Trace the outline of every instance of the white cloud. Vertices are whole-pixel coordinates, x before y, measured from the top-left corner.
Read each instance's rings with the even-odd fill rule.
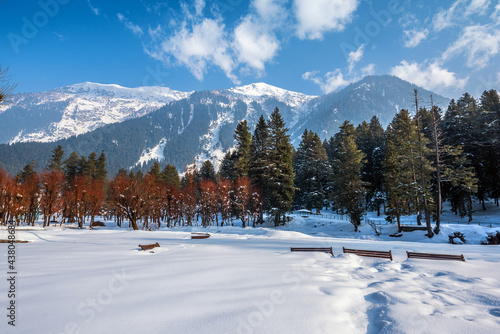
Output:
[[[210,64],[214,64],[223,70],[227,77],[231,79],[234,83],[238,81],[232,73],[235,66],[228,49],[229,45],[225,31],[225,26],[220,22],[213,19],[205,18],[200,22],[193,25],[191,29],[184,26],[166,41],[161,45],[163,53],[172,55],[179,63],[187,67],[198,80],[203,80],[204,74]]]
[[[364,44],[363,44],[355,51],[351,51],[348,56],[348,72],[350,75],[356,63],[360,61],[363,56],[364,52]]]
[[[247,16],[240,25],[237,26],[234,32],[234,48],[239,61],[246,64],[261,73],[265,70],[265,63],[273,59],[280,47],[278,40],[273,34],[266,31],[262,27],[252,16]]]
[[[491,1],[489,0],[470,0],[470,2],[466,0],[457,0],[447,9],[442,8],[433,16],[433,29],[436,31],[440,31],[444,29],[455,25],[459,22],[463,22],[467,18],[466,24],[470,24],[470,16],[475,15],[482,15],[486,14],[487,10],[490,5]]]
[[[495,10],[490,17],[493,20],[497,22],[495,23],[500,23],[500,2],[495,6]]]
[[[499,53],[500,49],[500,30],[494,27],[486,25],[485,26],[477,25],[465,27],[459,37],[443,54],[441,59],[446,60],[463,53],[467,59],[467,66],[473,68],[482,68],[488,65],[491,58]]]
[[[443,88],[462,89],[467,82],[468,78],[462,79],[457,78],[456,74],[447,70],[447,69],[440,67],[438,63],[433,63],[427,66],[415,62],[409,63],[404,60],[398,65],[392,68],[390,73],[393,75],[429,90],[442,91]]]
[[[318,85],[322,91],[326,94],[333,92],[342,87],[346,86],[356,80],[346,80],[340,69],[336,69],[336,70],[326,73],[324,77],[317,77],[318,71],[307,72],[302,75],[303,80],[310,80]]]
[[[427,38],[429,32],[428,29],[421,30],[419,31],[415,29],[411,30],[406,30],[402,33],[404,33],[404,46],[408,48],[410,48],[418,46],[421,42]]]
[[[117,13],[117,17],[119,20],[119,21],[123,23],[128,30],[129,30],[134,34],[138,36],[142,36],[143,34],[143,30],[137,25],[133,23],[126,17],[122,14],[121,13]]]
[[[370,75],[374,75],[375,73],[375,64],[372,63],[366,66],[361,69],[361,73],[363,77]]]
[[[446,10],[441,8],[438,13],[434,15],[433,20],[433,26],[434,30],[439,31],[443,30],[444,29],[453,25],[453,21],[454,15],[456,8],[460,3],[463,0],[456,0],[458,1],[454,2],[450,8]]]
[[[471,0],[471,1],[465,10],[465,15],[468,16],[478,13],[476,14],[484,15],[486,12],[490,4],[490,0]]]
[[[280,43],[274,31],[279,29],[281,25],[286,19],[286,12],[283,0],[254,0],[251,5],[251,12],[244,17],[234,30],[232,45],[238,61],[248,66],[250,70],[256,71],[258,75],[263,75],[265,68],[265,64],[273,59],[276,55],[280,48]]]
[[[90,0],[87,0],[89,7],[94,14],[94,15],[99,16],[101,13],[100,9],[97,8],[92,5]]]
[[[297,36],[301,39],[316,39],[321,40],[324,34],[331,31],[340,31],[344,30],[346,24],[350,23],[359,3],[359,0],[294,0],[294,11],[297,21],[297,26],[296,30]]]

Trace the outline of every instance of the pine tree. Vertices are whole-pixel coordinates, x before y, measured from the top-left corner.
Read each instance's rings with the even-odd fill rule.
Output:
[[[275,225],[277,226],[282,222],[281,218],[291,207],[295,189],[293,185],[294,173],[292,163],[292,157],[293,151],[289,136],[287,133],[288,130],[278,108],[275,108],[268,123],[269,133],[269,172],[268,185],[270,200],[269,204],[270,206],[269,212],[274,218]]]
[[[234,166],[237,156],[236,157],[236,152],[231,152],[231,150],[228,150],[225,154],[219,168],[219,172],[218,173],[220,177],[230,180],[235,180],[236,176],[234,168]]]
[[[452,100],[445,114],[444,119],[442,124],[444,137],[448,146],[455,147],[462,147],[464,152],[469,156],[475,170],[476,175],[478,179],[477,196],[486,210],[484,202],[489,188],[486,166],[487,154],[483,145],[485,124],[482,123],[485,114],[479,106],[477,101],[468,93],[464,93],[460,99],[458,99],[456,103]]]
[[[396,115],[386,131],[386,142],[385,175],[387,195],[388,217],[389,220],[397,219],[398,227],[401,230],[400,219],[401,215],[408,215],[416,213],[423,208],[421,203],[422,197],[430,202],[431,198],[427,177],[430,172],[429,164],[419,152],[423,152],[425,149],[419,146],[423,141],[418,141],[418,129],[415,122],[411,117],[407,110],[402,110]],[[429,238],[433,235],[432,229],[428,233]],[[423,170],[422,174],[419,173],[420,168]],[[425,178],[423,182],[421,178]]]
[[[269,131],[268,126],[262,114],[256,125],[252,138],[250,149],[249,174],[251,184],[258,188],[259,192],[262,194],[264,203],[263,210],[268,210],[271,208],[270,203],[270,196],[268,180],[270,176],[270,150]],[[259,223],[263,224],[263,211],[260,212]]]
[[[97,155],[95,152],[91,152],[91,153],[86,161],[83,165],[84,175],[85,175],[89,178],[94,179],[96,178],[97,170]],[[82,163],[84,158],[82,155]]]
[[[494,198],[497,205],[499,205],[500,189],[500,98],[496,90],[484,91],[480,99],[482,112],[480,123],[484,132],[482,138],[481,144],[483,148],[482,150],[484,153],[482,157],[485,165],[485,170],[487,183],[490,196]]]
[[[361,223],[361,219],[365,211],[364,204],[364,189],[361,177],[361,170],[363,163],[364,155],[362,151],[357,148],[354,135],[350,135],[341,141],[337,150],[336,150],[338,158],[333,161],[333,199],[338,209],[344,211],[348,214],[356,232]]]
[[[298,208],[305,208],[310,210],[314,209],[319,210],[323,208],[326,197],[327,184],[329,180],[331,169],[325,149],[322,145],[319,136],[315,133],[306,129],[302,136],[301,142],[293,160],[293,168],[296,174],[294,182],[296,189],[294,201],[294,206]]]
[[[52,156],[48,163],[47,168],[49,170],[53,170],[62,171],[64,151],[61,145],[57,145],[51,152],[52,152]]]
[[[234,162],[234,167],[235,177],[241,177],[248,176],[250,152],[250,148],[252,137],[246,120],[242,120],[244,121],[239,122],[236,128],[235,132],[234,137],[236,141],[236,158]]]
[[[200,180],[210,180],[214,182],[216,182],[217,177],[216,176],[215,170],[212,164],[209,160],[206,160],[202,165],[199,172],[199,176]]]
[[[96,164],[96,170],[95,175],[97,180],[106,181],[107,177],[107,172],[106,165],[107,167],[105,152],[104,154],[104,150],[102,150]]]
[[[163,170],[161,174],[162,181],[166,184],[175,187],[175,189],[179,190],[181,185],[181,183],[178,172],[175,166],[171,165],[172,164],[167,164]]]
[[[380,207],[385,201],[383,182],[384,169],[383,165],[385,146],[384,130],[381,125],[377,117],[373,116],[369,123],[364,122],[356,128],[356,141],[358,148],[366,155],[366,161],[362,168],[361,174],[363,182],[366,188],[366,199],[367,207],[377,210],[377,214],[380,215]]]
[[[472,221],[472,194],[477,193],[478,181],[475,174],[474,169],[466,157],[461,146],[457,146],[447,150],[447,163],[443,175],[444,181],[451,185],[450,194],[449,195],[453,210],[460,212],[461,218],[467,214],[469,218],[469,222]]]
[[[353,124],[346,120],[339,128],[339,132],[332,136],[328,142],[325,147],[330,162],[332,162],[336,159],[338,159],[338,151],[340,147],[340,143],[350,136],[356,136],[356,132],[355,128]]]
[[[18,182],[23,183],[30,179],[31,177],[37,173],[36,170],[36,163],[34,160],[29,163],[25,165],[21,171],[17,174],[16,178]]]
[[[159,181],[160,180],[161,166],[158,161],[155,161],[148,172],[148,175],[151,175],[154,179]]]

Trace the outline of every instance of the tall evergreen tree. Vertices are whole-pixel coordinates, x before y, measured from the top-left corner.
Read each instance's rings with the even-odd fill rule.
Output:
[[[81,166],[81,160],[78,154],[74,150],[64,162],[64,164],[63,169],[68,179],[72,179],[76,176],[81,174],[82,173]]]
[[[157,161],[155,161],[148,172],[149,175],[153,176],[155,180],[159,181],[160,180],[161,166],[159,162]]]
[[[337,208],[348,214],[356,232],[361,222],[362,217],[365,211],[364,204],[364,189],[361,177],[361,169],[363,165],[364,153],[357,148],[354,135],[349,135],[341,141],[337,151],[338,158],[333,161],[333,190],[332,197]]]
[[[58,145],[51,151],[52,153],[51,159],[48,162],[47,169],[49,170],[53,170],[62,171],[64,151],[61,145]]]
[[[487,183],[490,196],[494,198],[497,205],[499,205],[500,189],[500,98],[496,90],[484,91],[480,99],[482,112],[481,127],[484,130],[482,138],[483,153],[482,157],[485,165],[485,176]]]
[[[263,209],[267,211],[271,208],[270,203],[269,185],[268,180],[270,176],[270,150],[269,131],[268,126],[262,114],[256,125],[252,138],[250,149],[249,176],[252,184],[259,189],[263,197],[264,201]],[[263,213],[261,210],[258,223],[263,224]]]
[[[409,215],[418,213],[422,208],[422,197],[431,202],[431,197],[430,190],[428,186],[428,180],[422,181],[421,177],[428,178],[429,171],[429,162],[423,159],[420,162],[421,156],[419,152],[423,152],[425,149],[418,146],[423,142],[418,140],[418,129],[415,122],[411,117],[407,110],[402,109],[401,112],[396,115],[386,131],[386,142],[385,175],[387,195],[388,217],[391,222],[395,217],[398,224],[398,228],[401,229],[400,218],[403,215]],[[428,228],[428,236],[432,237],[433,233],[429,223]],[[419,168],[426,169],[422,176],[419,172]]]
[[[269,205],[272,207],[268,210],[274,218],[275,225],[277,226],[284,220],[285,214],[291,207],[295,189],[293,184],[294,176],[292,161],[293,150],[284,120],[278,108],[275,108],[271,115],[268,123],[269,133],[269,146],[270,150],[269,159],[269,192],[270,200]]]
[[[356,130],[353,124],[346,120],[339,128],[339,132],[332,136],[328,142],[325,147],[330,162],[332,162],[339,157],[338,155],[338,151],[340,148],[340,143],[350,136],[356,136]]]
[[[88,177],[93,178],[91,179],[96,179],[97,171],[97,155],[95,152],[91,152],[91,153],[86,161],[83,166],[84,174]],[[82,162],[84,158],[82,155]]]
[[[166,184],[169,184],[173,186],[178,190],[180,189],[181,183],[179,175],[177,170],[176,167],[170,164],[167,164],[164,168],[161,174],[162,181]]]
[[[250,148],[252,137],[246,120],[242,120],[244,121],[239,122],[236,128],[235,132],[234,137],[236,141],[236,158],[234,162],[234,171],[236,177],[241,177],[248,176],[250,152]]]
[[[447,150],[447,160],[446,168],[443,173],[444,181],[450,184],[449,198],[452,204],[452,208],[460,213],[461,217],[468,215],[469,219],[469,222],[472,221],[472,194],[477,193],[477,188],[478,180],[475,175],[474,168],[466,157],[460,145]]]
[[[293,168],[296,174],[294,182],[296,189],[294,201],[294,206],[298,208],[305,208],[310,210],[315,209],[320,210],[323,208],[326,197],[327,184],[329,180],[331,169],[325,149],[322,145],[319,136],[315,133],[306,129],[303,134],[301,142],[293,160]]]
[[[199,176],[200,180],[210,180],[215,182],[217,180],[215,170],[212,163],[208,160],[206,160],[202,165],[199,172]]]
[[[107,172],[106,165],[107,167],[105,152],[104,154],[104,150],[102,150],[100,155],[97,161],[96,166],[96,172],[95,174],[96,178],[102,181],[105,181],[107,177]]]
[[[236,152],[231,152],[231,150],[228,150],[225,154],[219,168],[219,176],[226,179],[231,180],[235,180],[236,178],[235,169],[234,171],[234,166],[236,159]]]
[[[383,164],[385,145],[384,130],[376,116],[373,116],[369,123],[364,122],[356,128],[356,142],[358,147],[365,155],[366,159],[361,171],[362,179],[366,188],[366,201],[367,207],[377,210],[377,214],[380,215],[380,207],[384,202],[385,198],[383,184],[383,175],[384,171]]]
[[[36,163],[34,160],[29,163],[25,165],[21,171],[17,174],[16,178],[18,182],[23,183],[28,180],[34,175],[37,173],[36,170]]]

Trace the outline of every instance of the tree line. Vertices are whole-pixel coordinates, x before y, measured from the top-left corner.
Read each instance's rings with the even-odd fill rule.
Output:
[[[334,136],[322,142],[318,134],[305,129],[297,150],[293,147],[280,111],[276,108],[267,121],[261,116],[252,134],[245,119],[237,125],[234,135],[236,146],[225,154],[217,174],[211,162],[206,160],[200,168],[191,167],[181,179],[175,167],[168,163],[163,169],[157,161],[146,174],[121,169],[111,180],[107,180],[106,159],[103,151],[99,157],[94,153],[86,157],[73,153],[63,162],[64,152],[60,146],[56,147],[46,170],[38,174],[31,162],[17,176],[11,177],[4,171],[0,172],[0,221],[5,224],[11,219],[32,224],[41,211],[46,225],[57,216],[61,222],[77,222],[81,228],[88,217],[93,225],[95,215],[113,216],[120,226],[125,218],[133,229],[153,229],[161,226],[192,225],[200,221],[203,226],[231,224],[234,218],[242,220],[244,226],[262,223],[265,211],[278,226],[287,220],[285,214],[293,208],[315,210],[330,206],[339,213],[348,214],[356,231],[366,210],[384,211],[389,221],[400,225],[402,216],[416,214],[418,224],[426,224],[429,238],[439,232],[442,201],[449,200],[455,213],[472,219],[472,196],[483,203],[488,198],[495,198],[497,205],[500,191],[500,130],[500,103],[497,91],[484,91],[479,101],[466,93],[456,101],[452,100],[444,114],[438,106],[420,107],[420,98],[415,90],[415,109],[412,113],[404,109],[397,113],[385,131],[376,117],[357,126],[345,121]]]
[[[485,200],[493,197],[497,205],[500,192],[500,105],[498,93],[494,90],[485,91],[478,101],[466,93],[456,101],[452,99],[445,113],[431,102],[431,108],[419,107],[420,97],[415,89],[415,110],[413,114],[404,109],[397,113],[385,131],[376,117],[355,127],[347,121],[341,125],[338,133],[321,143],[318,135],[306,130],[294,157],[295,183],[297,190],[294,201],[294,206],[319,210],[329,204],[342,213],[348,213],[356,230],[366,210],[376,210],[379,215],[382,207],[390,222],[396,222],[401,229],[401,216],[416,214],[418,225],[426,223],[429,238],[440,231],[440,221],[442,202],[449,199],[453,211],[462,217],[467,216],[472,220],[472,200],[475,195],[486,211]],[[435,222],[434,230],[431,222]]]

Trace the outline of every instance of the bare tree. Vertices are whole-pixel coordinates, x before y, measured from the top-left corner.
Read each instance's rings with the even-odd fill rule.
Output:
[[[9,78],[8,73],[9,67],[4,70],[3,70],[1,64],[0,66],[0,105],[4,103],[8,103],[10,101],[9,99],[13,90],[14,90],[17,85],[9,82]]]

